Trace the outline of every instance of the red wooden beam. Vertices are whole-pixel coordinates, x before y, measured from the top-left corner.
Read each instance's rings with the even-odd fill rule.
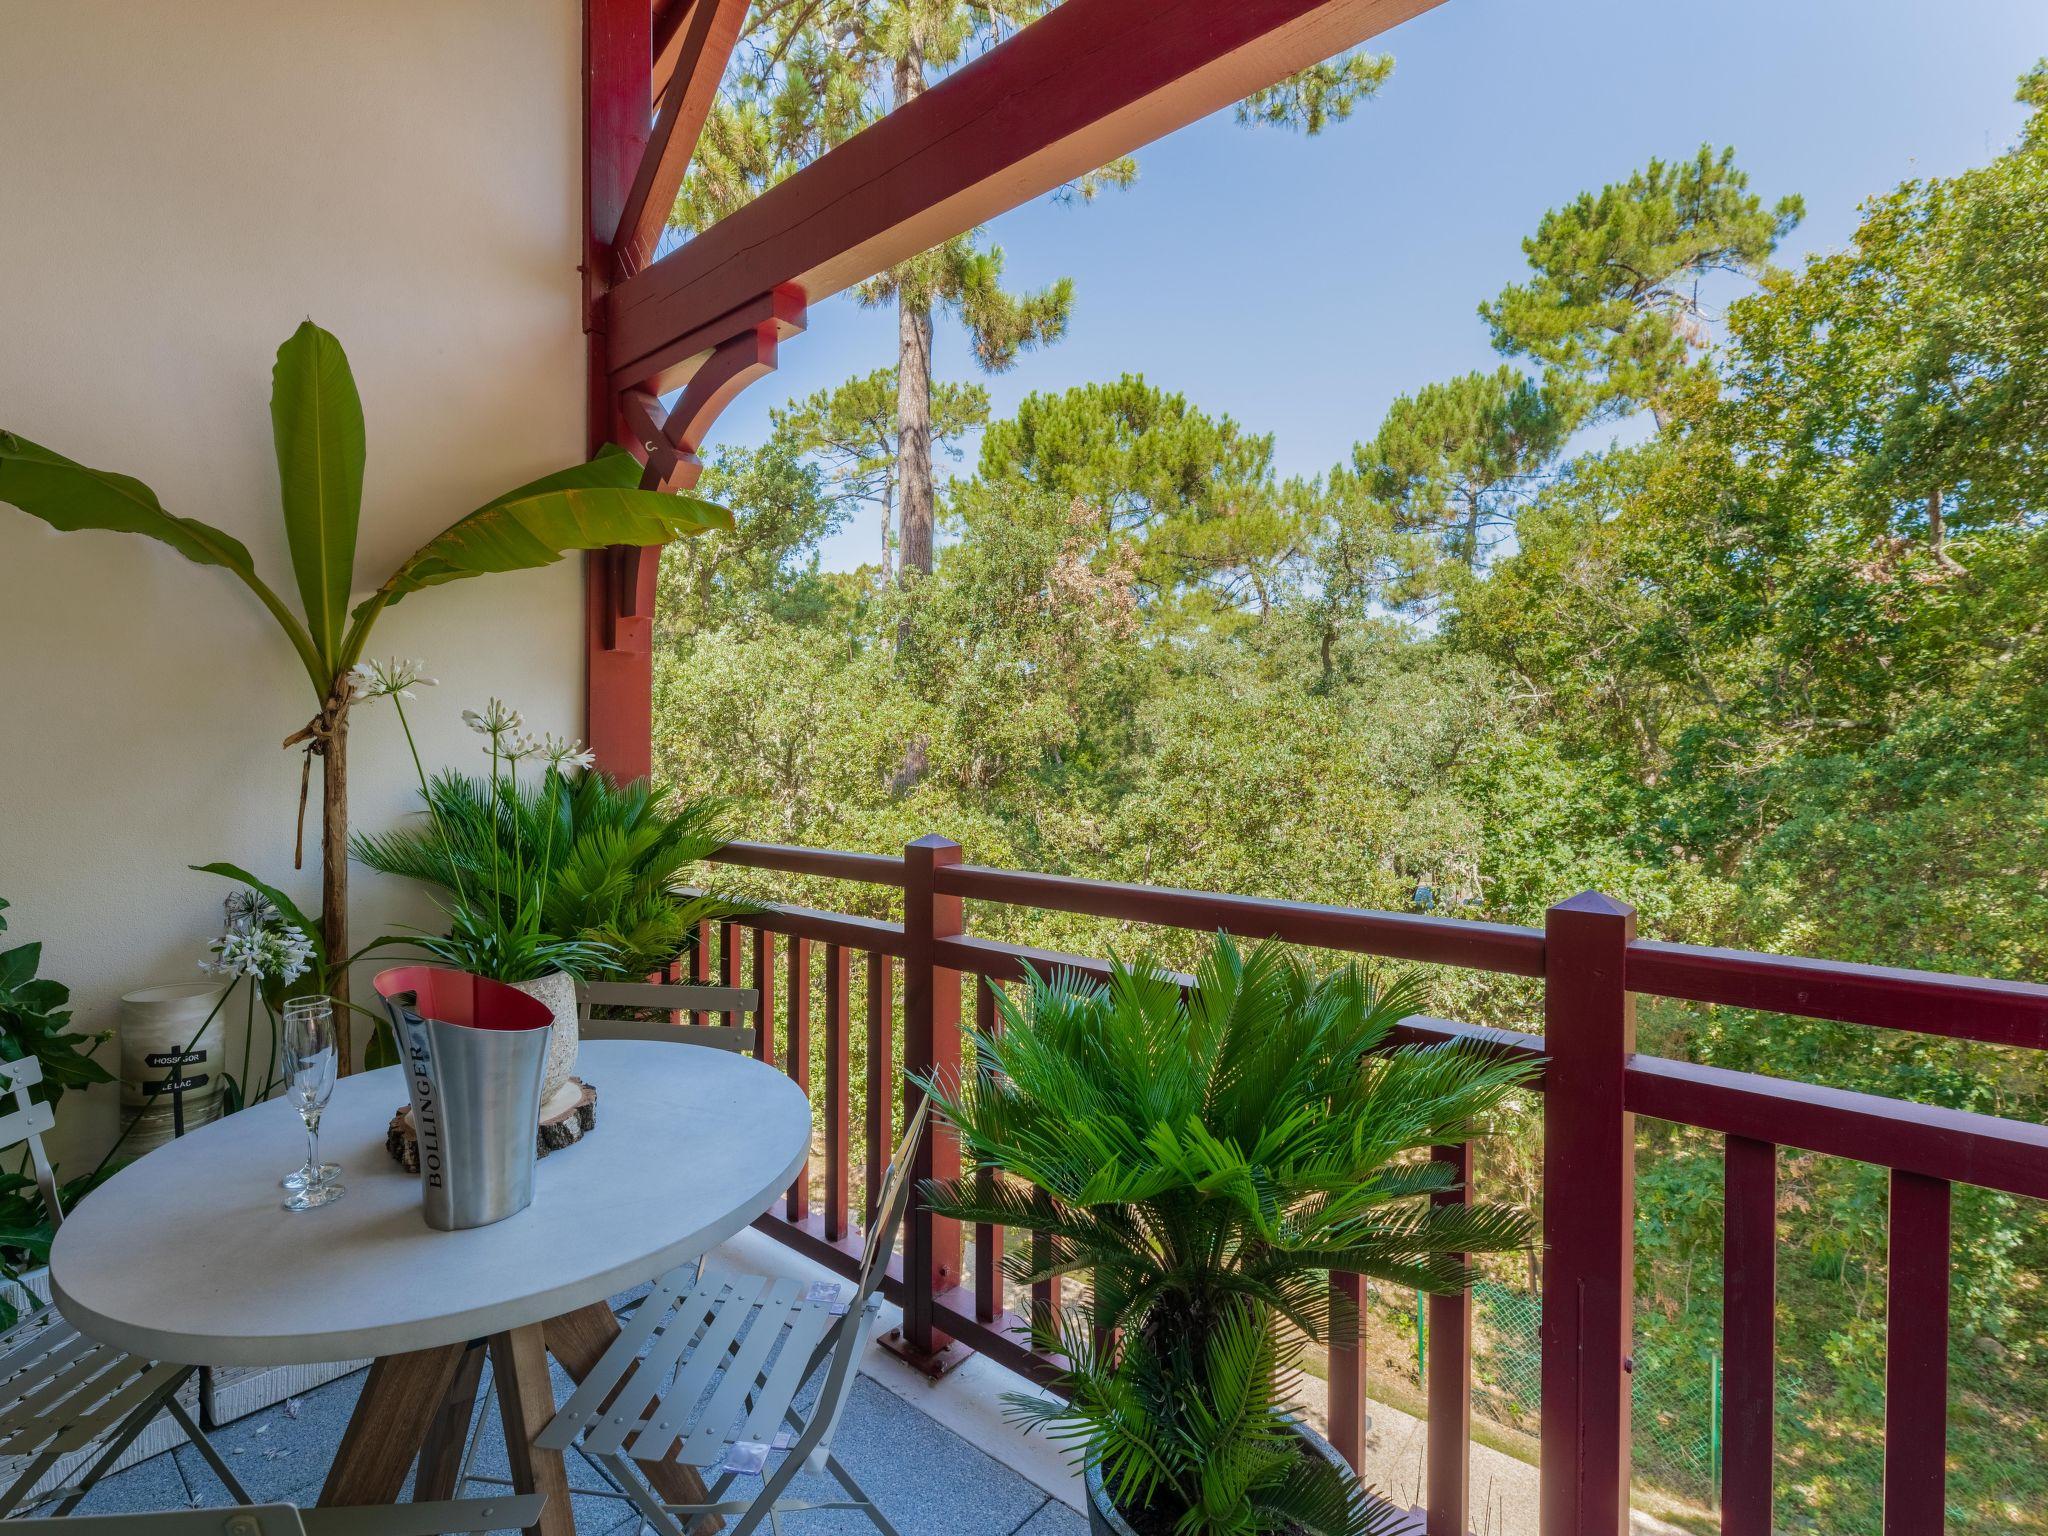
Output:
[[[1544,975],[1543,934],[1533,929],[1501,924],[1362,910],[960,865],[939,871],[940,890],[971,900],[985,900],[1042,910],[1056,910],[1258,939],[1273,937],[1313,947],[1343,949],[1431,963],[1443,963],[1534,977]]]
[[[650,110],[659,106],[664,83],[671,78],[679,55],[684,35],[684,24],[694,9],[693,0],[652,0],[651,52],[652,56],[651,80],[653,88]]]
[[[1313,63],[1333,56],[1436,4],[1436,0],[1068,0],[1064,4],[614,289],[610,297],[611,364],[615,387],[675,388],[702,347],[682,340],[781,284],[795,284],[812,304]]]
[[[747,10],[747,0],[694,0],[673,31],[673,60],[656,57],[655,70],[666,70],[666,81],[652,135],[624,203],[612,244],[616,275],[623,278],[641,269],[653,255],[713,104],[721,78],[741,32]],[[667,52],[665,37],[655,36],[656,55]]]
[[[715,420],[746,386],[776,370],[780,339],[805,328],[805,307],[800,294],[786,287],[770,297],[769,317],[745,326],[711,350],[690,375],[673,408],[656,425],[654,397],[642,391],[628,390],[621,395],[623,412],[646,453],[642,488],[672,490],[693,488],[703,473],[698,451]]]
[[[610,243],[647,141],[650,14],[647,0],[586,0],[584,9],[585,205],[582,275],[588,352],[587,450],[593,454],[608,441],[629,441],[607,374],[605,281],[614,266]],[[642,599],[651,615],[654,572],[652,566],[605,549],[585,557],[586,736],[601,768],[623,780],[643,776],[651,770],[652,684],[651,622],[621,630],[618,619],[628,597],[635,612]]]
[[[1638,941],[1630,946],[1627,975],[1630,988],[1638,993],[2048,1050],[2048,985],[1799,957],[1717,949],[1654,941]]]

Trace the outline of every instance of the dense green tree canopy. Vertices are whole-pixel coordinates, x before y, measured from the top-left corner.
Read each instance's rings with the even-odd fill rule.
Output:
[[[764,447],[721,457],[707,485],[739,523],[665,562],[658,662],[660,759],[675,780],[732,797],[750,836],[885,851],[934,830],[958,839],[975,861],[1173,885],[1529,923],[1572,891],[1596,887],[1636,903],[1646,934],[2025,979],[2048,977],[2048,193],[2048,68],[2022,84],[2035,116],[2010,150],[1958,177],[1907,183],[1869,201],[1849,243],[1781,273],[1768,264],[1799,203],[1763,204],[1727,152],[1646,170],[1548,215],[1526,247],[1534,273],[1484,311],[1510,366],[1416,386],[1322,476],[1280,477],[1271,436],[1133,376],[1032,397],[984,429],[977,464],[945,498],[954,538],[910,589],[816,569],[815,548],[888,446],[873,426],[886,372],[793,407]],[[1878,1531],[1885,1198],[1883,1171],[1787,1153],[1781,1164],[1781,1345],[1789,1360],[1779,1516],[1789,1530]],[[2048,1221],[2018,1200],[1958,1189],[1951,1495],[1954,1528],[2019,1529],[2048,1503]],[[1645,1050],[2040,1121],[2048,1116],[2042,1067],[2012,1053],[1890,1033],[1645,1002]],[[1705,1393],[1718,1333],[1719,1140],[1646,1123],[1639,1186],[1637,1357]],[[1079,917],[998,908],[974,914],[977,931],[1060,950],[1130,953],[1132,934]],[[1435,970],[1430,1007],[1480,1022],[1539,1027],[1523,984]],[[1524,1134],[1480,1171],[1535,1200],[1536,1145]],[[1589,446],[1582,419],[1650,406],[1641,441]],[[1710,327],[1702,287],[1745,280]],[[787,893],[842,908],[862,896],[800,884]]]

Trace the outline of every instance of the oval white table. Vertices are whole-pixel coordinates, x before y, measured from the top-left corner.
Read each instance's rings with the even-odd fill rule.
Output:
[[[283,1211],[277,1179],[304,1156],[298,1116],[282,1101],[252,1107],[154,1151],[95,1191],[62,1225],[51,1254],[52,1291],[63,1314],[85,1333],[148,1358],[203,1365],[276,1365],[377,1357],[320,1498],[323,1504],[389,1503],[401,1494],[407,1467],[419,1456],[414,1498],[450,1498],[486,1348],[493,1362],[516,1483],[550,1494],[539,1532],[573,1532],[561,1458],[526,1448],[554,1411],[546,1354],[579,1380],[618,1332],[606,1298],[700,1255],[763,1214],[798,1173],[810,1148],[811,1118],[806,1094],[779,1071],[735,1053],[666,1042],[586,1041],[576,1070],[599,1091],[597,1130],[539,1163],[534,1204],[504,1222],[463,1232],[439,1233],[424,1225],[417,1176],[402,1173],[384,1148],[386,1128],[407,1092],[395,1067],[342,1080],[322,1120],[322,1155],[342,1165],[347,1197],[305,1214]],[[672,1496],[680,1503],[702,1498],[691,1477]]]

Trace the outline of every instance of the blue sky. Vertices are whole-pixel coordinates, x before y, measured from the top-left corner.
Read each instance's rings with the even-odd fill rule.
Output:
[[[1281,472],[1319,473],[1373,429],[1391,398],[1436,379],[1496,362],[1474,307],[1524,272],[1519,242],[1547,208],[1627,174],[1652,156],[1686,156],[1703,142],[1731,145],[1767,200],[1798,191],[1809,211],[1784,256],[1838,247],[1854,229],[1857,202],[1908,177],[1947,174],[1989,158],[2012,139],[2022,115],[2011,96],[2018,74],[2048,51],[2048,0],[1727,0],[1713,6],[1639,0],[1449,0],[1378,41],[1397,63],[1380,97],[1319,139],[1239,126],[1224,112],[1143,150],[1138,183],[1083,207],[1034,202],[989,226],[1018,287],[1073,276],[1077,300],[1067,338],[986,382],[999,415],[1023,396],[1134,371],[1275,438]],[[711,444],[759,442],[772,406],[894,360],[893,311],[864,311],[844,295],[814,308],[808,333],[784,345],[780,373],[756,385],[722,417]],[[825,564],[843,570],[874,558],[879,534],[870,515],[827,544]],[[978,377],[958,329],[941,321],[934,354],[942,377]]]

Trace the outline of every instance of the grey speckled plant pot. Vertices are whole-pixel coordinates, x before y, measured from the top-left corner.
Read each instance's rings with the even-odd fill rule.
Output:
[[[1092,1466],[1086,1470],[1085,1479],[1088,1498],[1088,1516],[1091,1536],[1138,1536],[1134,1529],[1115,1508],[1105,1486],[1099,1469]],[[1334,1447],[1304,1424],[1297,1422],[1295,1429],[1306,1453],[1320,1456],[1348,1477],[1352,1469]]]

